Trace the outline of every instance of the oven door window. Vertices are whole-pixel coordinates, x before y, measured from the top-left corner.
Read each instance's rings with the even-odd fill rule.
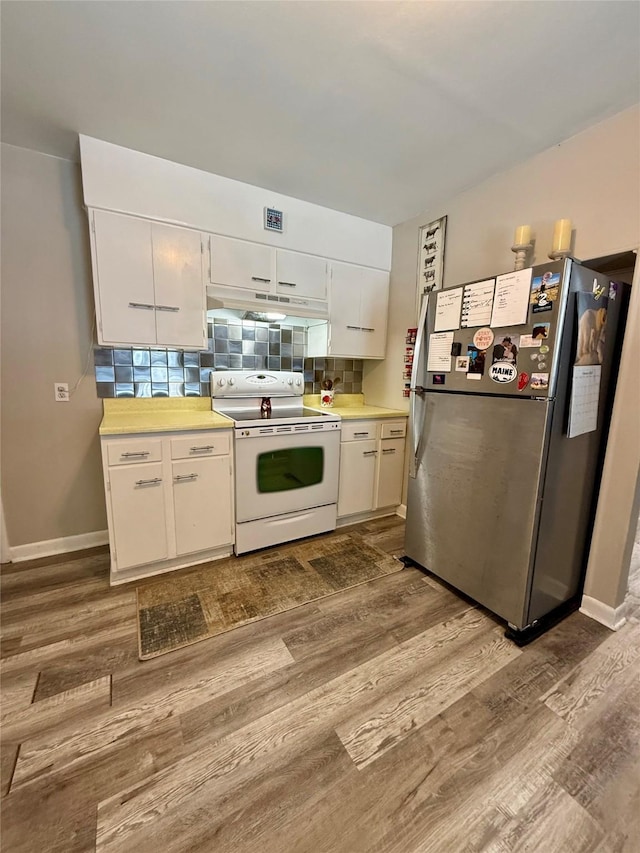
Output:
[[[296,447],[259,454],[257,458],[257,487],[259,493],[273,493],[308,487],[321,483],[323,478],[324,464],[324,447]]]

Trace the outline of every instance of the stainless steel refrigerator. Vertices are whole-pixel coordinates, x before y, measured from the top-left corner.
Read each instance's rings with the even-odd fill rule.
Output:
[[[410,421],[411,439],[405,546],[407,557],[507,621],[509,636],[523,644],[576,605],[582,586],[605,446],[628,297],[627,285],[618,284],[572,260],[560,260],[511,274],[429,294],[422,307],[413,360]]]

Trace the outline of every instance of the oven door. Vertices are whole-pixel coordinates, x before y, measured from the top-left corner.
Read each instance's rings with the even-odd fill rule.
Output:
[[[264,518],[330,504],[337,503],[339,474],[340,430],[254,437],[241,437],[236,434],[235,446],[236,494],[236,521],[242,522]]]

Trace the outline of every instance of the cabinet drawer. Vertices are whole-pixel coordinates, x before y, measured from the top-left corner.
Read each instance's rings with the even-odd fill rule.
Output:
[[[109,466],[146,462],[158,462],[162,460],[162,443],[161,439],[140,438],[142,439],[130,439],[119,441],[109,441],[106,445],[107,461]]]
[[[387,439],[402,438],[406,436],[407,423],[405,419],[404,421],[385,423],[382,424],[381,435],[381,439]]]
[[[341,432],[341,442],[369,440],[377,438],[377,432],[378,424],[375,422],[362,422],[344,423],[343,421]]]
[[[198,458],[202,457],[226,455],[230,454],[230,439],[228,433],[221,433],[217,430],[211,430],[209,433],[171,439],[171,456],[172,460]]]

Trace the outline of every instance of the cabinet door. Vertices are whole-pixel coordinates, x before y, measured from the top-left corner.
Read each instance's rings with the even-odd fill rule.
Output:
[[[206,346],[205,315],[205,293],[202,269],[202,242],[200,232],[161,224],[152,223],[152,238],[157,345],[201,349]]]
[[[177,554],[182,555],[205,550],[228,544],[232,541],[231,522],[231,489],[230,460],[228,456],[223,457],[192,459],[172,463],[173,491]]]
[[[378,475],[375,508],[396,506],[401,503],[404,465],[405,439],[387,439],[380,442],[380,447],[378,463]]]
[[[363,358],[381,358],[385,357],[386,343],[389,285],[389,274],[378,270],[366,270],[366,274],[363,278],[361,292],[360,324],[361,328],[361,353]]]
[[[377,443],[374,439],[341,443],[340,473],[338,503],[338,516],[343,516],[370,511],[374,508],[374,495],[377,449]]]
[[[365,270],[360,267],[336,262],[332,264],[331,302],[330,313],[330,334],[329,355],[356,357],[361,355],[362,345],[361,341],[363,334],[360,330],[360,309],[361,293]]]
[[[166,559],[168,555],[165,508],[165,488],[162,463],[145,463],[109,469],[111,512],[113,526],[112,539],[115,545],[118,570]]]
[[[96,295],[96,308],[98,316],[98,342],[102,344],[125,343],[147,345],[156,343],[155,308],[151,231],[151,222],[144,220],[97,210],[93,211],[94,271],[97,280]]]
[[[327,293],[327,260],[318,257],[280,250],[276,250],[276,290],[280,294],[296,297],[304,297],[322,300],[326,299]]]
[[[211,235],[210,240],[210,276],[212,283],[233,287],[246,288],[256,291],[269,291],[272,285],[274,258],[274,248],[239,240]]]

